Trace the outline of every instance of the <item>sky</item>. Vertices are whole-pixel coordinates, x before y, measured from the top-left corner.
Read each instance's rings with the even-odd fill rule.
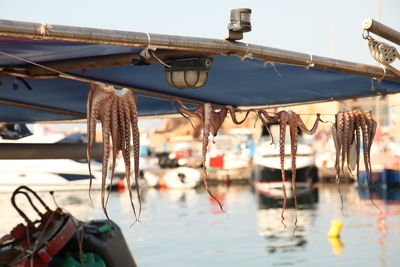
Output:
[[[256,1],[230,0],[203,0],[199,1],[181,0],[153,0],[149,1],[127,0],[66,0],[62,1],[46,0],[0,0],[1,19],[100,28],[132,31],[223,39],[227,36],[227,26],[230,15],[230,10],[236,8],[252,8],[252,31],[245,34],[243,42],[328,57],[369,64],[375,64],[369,53],[366,41],[361,38],[362,31],[361,24],[366,17],[371,17],[395,29],[400,30],[400,0],[284,0],[280,1],[260,0]]]
[[[244,42],[317,55],[370,64],[374,63],[370,57],[366,43],[361,37],[361,23],[366,16],[378,19],[383,23],[398,30],[400,25],[400,0],[284,0],[280,1],[260,0],[256,1],[230,0],[204,0],[200,1],[180,0],[153,0],[149,1],[127,0],[70,0],[66,1],[42,0],[0,0],[1,19],[101,28],[124,30],[142,32],[204,37],[222,39],[227,36],[227,25],[229,21],[230,10],[236,8],[252,8],[252,32],[245,34]]]

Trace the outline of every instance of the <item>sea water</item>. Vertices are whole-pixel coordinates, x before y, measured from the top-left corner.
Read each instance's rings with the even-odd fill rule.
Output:
[[[112,192],[107,207],[110,216],[121,228],[138,266],[313,266],[400,266],[400,193],[398,189],[380,190],[371,194],[353,185],[341,185],[343,207],[336,186],[330,185],[318,185],[315,189],[298,198],[298,210],[294,209],[293,202],[289,200],[282,219],[282,200],[269,197],[258,193],[250,186],[221,186],[210,188],[216,197],[223,205],[223,212],[217,202],[202,189],[178,190],[160,190],[151,188],[142,190],[142,210],[140,221],[136,223],[127,192]],[[56,203],[81,220],[101,219],[105,218],[100,206],[100,192],[92,192],[93,206],[88,196],[88,192],[55,192]],[[10,194],[1,194],[2,214],[0,221],[0,235],[7,234],[15,224],[23,221],[9,203]],[[330,229],[332,220],[341,220],[343,227],[338,238],[328,238],[327,233]],[[44,191],[39,193],[50,206],[54,207],[52,197]],[[21,197],[17,202],[29,214],[34,213]]]

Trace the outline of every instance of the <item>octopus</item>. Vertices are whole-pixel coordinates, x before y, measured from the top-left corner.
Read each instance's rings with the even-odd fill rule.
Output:
[[[345,162],[347,162],[346,166],[351,175],[355,168],[356,170],[357,181],[359,178],[360,150],[361,148],[361,143],[363,147],[363,152],[364,164],[367,175],[367,182],[371,177],[372,173],[370,152],[377,125],[376,121],[372,117],[371,111],[357,110],[351,110],[353,111],[342,112],[338,112],[335,117],[335,123],[332,127],[332,132],[336,153],[336,161],[335,165],[336,171],[336,181],[339,185],[341,175],[344,175]]]
[[[219,205],[222,211],[223,209],[222,205],[220,202],[211,192],[208,187],[207,176],[206,160],[207,148],[209,144],[209,137],[210,133],[214,138],[217,135],[218,131],[221,127],[227,115],[228,111],[230,112],[233,123],[239,124],[243,123],[246,119],[251,110],[247,111],[245,117],[240,121],[237,119],[236,114],[238,111],[232,106],[222,106],[219,111],[213,110],[212,104],[208,103],[200,104],[197,108],[193,109],[188,108],[179,100],[173,100],[172,103],[177,112],[183,116],[184,118],[188,119],[192,126],[194,127],[193,122],[192,124],[191,119],[195,119],[200,122],[197,127],[200,127],[202,130],[202,155],[203,177],[203,181],[206,189],[208,193]]]
[[[107,202],[105,199],[106,185],[106,179],[108,172],[108,168],[110,153],[110,149],[112,152],[112,157],[111,180],[114,174],[116,159],[119,153],[121,153],[125,164],[125,177],[131,204],[136,220],[140,219],[141,207],[141,201],[139,187],[139,136],[137,106],[137,98],[131,91],[126,88],[119,90],[101,83],[92,83],[89,87],[89,91],[87,103],[87,130],[88,136],[87,155],[90,178],[89,193],[92,185],[92,175],[90,162],[92,149],[95,142],[97,120],[100,120],[102,127],[103,157],[101,195],[101,202],[102,208],[107,218],[109,219],[106,208]],[[130,155],[133,148],[133,152],[134,164],[133,168],[139,205],[139,211],[137,216],[135,205],[133,204],[131,176],[131,162]],[[132,148],[131,139],[133,144]]]
[[[260,119],[270,134],[272,139],[272,143],[274,144],[274,140],[272,135],[269,129],[269,123],[279,123],[280,132],[279,141],[280,165],[281,169],[282,185],[284,198],[283,205],[283,209],[281,214],[282,224],[284,220],[284,210],[286,209],[287,201],[287,196],[285,184],[286,180],[285,169],[284,170],[285,160],[285,147],[286,129],[287,125],[289,125],[291,145],[291,153],[292,175],[291,179],[294,196],[294,202],[296,211],[298,207],[296,192],[296,158],[298,143],[298,130],[300,129],[303,133],[311,135],[317,130],[320,119],[320,114],[317,114],[317,117],[312,128],[309,130],[304,123],[299,115],[292,111],[287,111],[283,110],[278,112],[272,116],[268,114],[266,110],[258,110],[257,114]],[[297,215],[296,219],[295,223],[297,223]]]

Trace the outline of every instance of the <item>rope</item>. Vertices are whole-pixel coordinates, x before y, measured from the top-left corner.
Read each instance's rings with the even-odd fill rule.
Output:
[[[0,54],[2,54],[9,57],[20,60],[21,61],[37,66],[51,71],[59,74],[63,76],[70,77],[70,78],[75,80],[75,77],[71,75],[65,73],[49,67],[34,62],[24,58],[22,58],[18,56],[4,52],[5,51],[0,51]]]
[[[49,30],[52,26],[48,24],[44,23],[41,23],[41,24],[38,29],[40,36],[41,34],[43,38],[49,31]]]
[[[151,39],[150,34],[146,32],[148,39],[148,43],[146,47],[140,52],[140,55],[145,58],[148,59],[152,56],[158,60],[160,64],[164,66],[164,67],[171,68],[171,66],[162,61],[160,58],[158,58],[154,52],[157,50],[157,47],[153,46],[151,46]]]
[[[275,62],[265,61],[263,65],[265,67],[267,67],[269,63],[271,65],[275,71],[276,74],[280,77],[284,76],[280,73],[278,71],[274,63]]]
[[[239,59],[243,62],[246,58],[248,58],[252,59],[253,58],[253,54],[251,53],[249,53],[249,43],[246,43],[246,47],[247,47],[245,54]]]
[[[306,69],[310,69],[310,68],[314,67],[315,64],[313,62],[313,58],[311,53],[309,53],[310,59],[309,64],[306,66],[305,67]]]
[[[377,91],[374,85],[374,82],[373,81],[375,80],[380,83],[381,83],[385,76],[386,76],[387,72],[385,67],[381,64],[380,65],[383,70],[383,74],[382,77],[379,78],[375,77],[371,78],[371,91]],[[381,92],[378,92],[378,94],[381,94]]]

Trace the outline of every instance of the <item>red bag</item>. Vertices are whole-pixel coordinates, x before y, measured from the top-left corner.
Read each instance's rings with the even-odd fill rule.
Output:
[[[17,224],[11,232],[0,239],[0,264],[6,264],[21,267],[28,267],[32,266],[39,267],[46,267],[56,253],[71,239],[77,228],[78,222],[72,216],[61,209],[51,210],[37,194],[27,186],[19,186],[13,193],[11,200],[13,206],[25,221],[27,225],[21,224]],[[32,222],[21,209],[16,204],[15,197],[20,194],[24,195],[34,210],[39,215],[40,219]],[[45,210],[44,214],[35,206],[31,199],[30,194],[34,196],[41,204]]]

